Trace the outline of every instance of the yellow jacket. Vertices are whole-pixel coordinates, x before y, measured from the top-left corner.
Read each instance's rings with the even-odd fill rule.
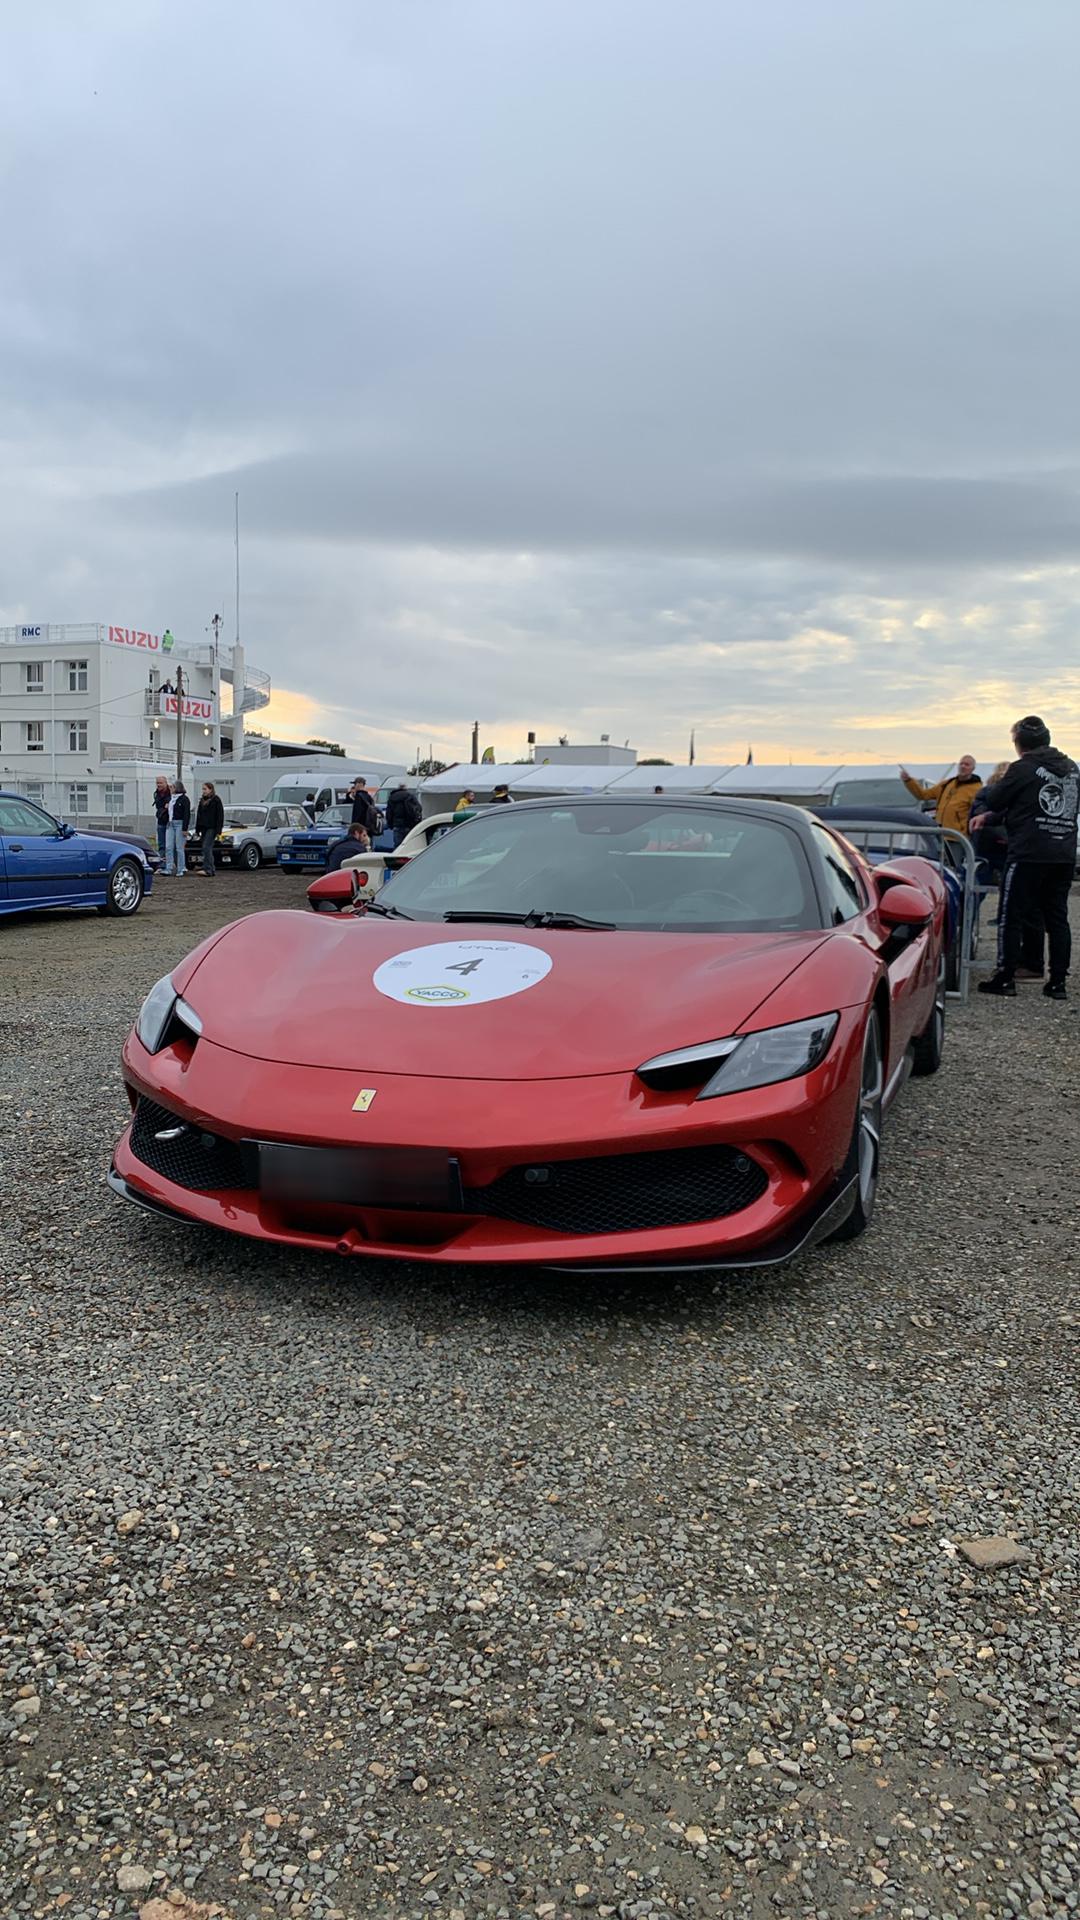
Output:
[[[939,825],[966,833],[973,802],[984,783],[979,775],[975,774],[963,780],[953,776],[929,786],[909,775],[904,777],[904,785],[918,799],[935,803],[935,820]]]

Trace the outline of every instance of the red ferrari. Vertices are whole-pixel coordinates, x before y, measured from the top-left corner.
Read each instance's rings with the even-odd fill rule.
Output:
[[[944,1043],[946,894],[937,869],[916,856],[871,869],[854,848],[808,813],[778,803],[608,795],[495,808],[450,830],[394,875],[371,906],[354,912],[349,871],[315,881],[311,904],[340,911],[255,913],[212,935],[148,993],[122,1057],[133,1116],[116,1148],[110,1184],[130,1200],[165,1215],[279,1243],[396,1259],[617,1269],[773,1265],[826,1237],[854,1237],[870,1223],[878,1180],[883,1116],[908,1074],[936,1071]]]

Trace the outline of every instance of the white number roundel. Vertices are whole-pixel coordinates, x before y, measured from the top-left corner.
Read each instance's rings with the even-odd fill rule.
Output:
[[[480,1004],[511,996],[539,984],[552,969],[551,955],[531,945],[509,941],[465,940],[435,943],[401,952],[381,964],[372,977],[377,991],[405,1005],[425,1007],[460,1007]]]

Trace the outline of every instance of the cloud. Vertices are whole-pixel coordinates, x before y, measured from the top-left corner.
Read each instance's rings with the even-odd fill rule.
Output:
[[[1080,722],[1069,672],[1080,525],[1080,384],[1075,375],[1080,259],[1067,245],[1079,138],[1072,94],[1080,16],[984,0],[977,17],[925,0],[746,6],[735,0],[520,1],[328,0],[229,9],[60,0],[12,20],[0,79],[0,160],[7,212],[0,316],[0,619],[130,619],[200,640],[215,609],[231,624],[233,491],[241,493],[244,641],[281,691],[274,718],[388,758],[431,740],[464,749],[474,717],[510,745],[537,731],[605,731],[675,755],[694,726],[718,759],[742,756],[748,734],[799,754],[883,746],[916,759],[983,712],[988,733],[1039,697],[1065,728]]]

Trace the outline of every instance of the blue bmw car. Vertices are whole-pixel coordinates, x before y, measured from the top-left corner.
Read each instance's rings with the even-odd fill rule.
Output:
[[[126,917],[137,911],[145,895],[151,893],[153,876],[146,854],[130,842],[73,829],[20,795],[0,791],[0,915],[50,908],[94,907],[102,914]]]

